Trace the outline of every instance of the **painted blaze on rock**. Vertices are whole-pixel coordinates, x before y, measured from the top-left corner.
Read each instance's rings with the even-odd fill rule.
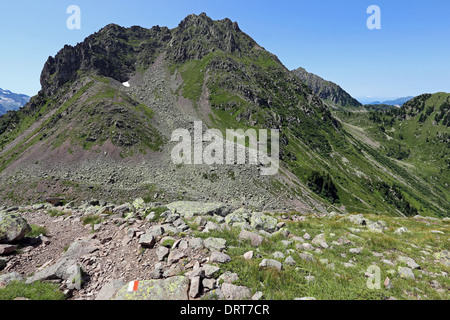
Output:
[[[137,282],[137,287],[135,291],[129,291],[129,286],[128,284],[119,289],[115,296],[114,300],[188,300],[189,279],[184,276],[176,276],[161,280],[145,280]]]
[[[31,231],[31,227],[28,224],[26,220],[22,218],[19,214],[15,213],[0,213],[0,243],[9,243],[19,241],[23,239],[27,233]]]

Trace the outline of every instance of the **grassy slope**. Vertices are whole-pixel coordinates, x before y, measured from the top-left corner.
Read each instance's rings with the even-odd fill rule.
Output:
[[[305,95],[293,92],[280,64],[275,61],[274,57],[265,51],[253,50],[250,55],[243,58],[219,51],[206,56],[201,60],[190,61],[180,67],[184,82],[183,95],[196,103],[200,96],[205,74],[210,75],[207,83],[210,93],[210,101],[214,113],[211,117],[215,126],[220,129],[233,128],[270,128],[275,126],[274,118],[278,117],[282,126],[289,129],[283,131],[289,141],[289,145],[281,145],[283,159],[290,169],[306,184],[313,171],[330,175],[338,191],[339,201],[328,205],[338,207],[343,204],[348,212],[356,212],[395,215],[406,214],[445,215],[446,197],[445,190],[430,191],[415,177],[416,173],[408,170],[400,163],[342,130],[333,128],[333,123],[326,111],[318,109],[307,102]],[[261,97],[272,100],[270,108],[253,103],[236,88],[238,85],[262,91]],[[226,65],[227,72],[210,66],[218,64]],[[388,192],[395,193],[391,200],[385,197]],[[300,121],[300,125],[292,125],[293,119]],[[301,193],[300,189],[291,192]],[[231,75],[229,69],[233,71]]]
[[[435,94],[425,101],[422,111],[409,109],[406,119],[401,119],[389,112],[365,113],[338,113],[339,117],[345,122],[362,129],[366,137],[374,141],[380,145],[377,152],[397,165],[402,172],[406,172],[403,176],[413,177],[408,180],[408,186],[416,191],[416,197],[408,197],[409,201],[421,211],[427,214],[431,214],[436,210],[445,212],[450,205],[450,195],[448,187],[450,180],[449,165],[450,161],[449,138],[449,130],[447,126],[443,125],[442,120],[438,123],[433,123],[440,106],[449,98],[450,94]],[[425,115],[427,111],[434,109],[423,122],[419,121],[420,117]]]
[[[445,236],[430,232],[434,230],[444,232],[447,236],[450,229],[449,221],[391,217],[380,215],[364,215],[372,221],[384,221],[388,228],[382,233],[366,232],[366,227],[357,225],[340,216],[330,218],[306,215],[303,222],[286,222],[286,226],[293,236],[302,237],[306,232],[312,237],[323,233],[330,248],[318,250],[306,250],[297,248],[298,243],[279,234],[266,239],[258,248],[252,247],[249,240],[238,240],[239,229],[234,229],[220,231],[214,230],[207,233],[198,232],[197,236],[204,238],[215,237],[226,239],[228,248],[227,253],[232,258],[230,263],[221,265],[221,272],[229,271],[239,274],[239,280],[233,283],[251,288],[253,293],[259,291],[263,292],[263,299],[288,300],[298,297],[314,297],[319,300],[338,300],[342,299],[359,300],[382,300],[391,297],[398,299],[448,299],[449,278],[445,275],[450,271],[449,267],[436,260],[435,254],[447,249]],[[293,267],[284,263],[282,272],[271,269],[265,269],[258,266],[263,259],[274,259],[283,263],[285,259],[281,258],[275,259],[272,255],[277,251],[281,252],[287,257],[292,256],[296,263]],[[400,277],[397,272],[399,266],[408,267],[405,263],[397,260],[399,256],[409,257],[420,265],[420,270],[414,269],[415,280]],[[381,289],[368,289],[367,284],[368,278],[364,275],[372,264],[380,267]],[[250,250],[261,256],[246,261],[242,255]],[[316,261],[305,261],[299,256],[303,252],[311,253]],[[393,285],[393,289],[387,289],[382,285],[388,276]],[[405,227],[411,231],[401,235],[393,233],[400,227]],[[341,245],[332,244],[340,239],[347,239],[353,243]],[[435,290],[433,281],[437,281],[444,289],[441,293]],[[361,253],[349,253],[350,248],[362,248]],[[315,276],[314,281],[308,282],[305,276]],[[351,262],[355,267],[346,267],[342,264]],[[282,243],[283,239],[292,241],[286,245]],[[390,261],[393,265],[382,262],[383,259]],[[375,254],[382,254],[381,258]]]
[[[46,119],[17,145],[1,156],[1,166],[2,170],[10,163],[18,158],[26,150],[38,142],[43,141],[53,148],[59,147],[68,139],[73,147],[81,147],[88,151],[93,145],[100,145],[110,138],[115,145],[123,148],[123,155],[127,156],[139,152],[144,153],[148,150],[158,150],[163,143],[162,138],[151,124],[153,113],[148,107],[135,101],[110,85],[108,78],[91,77],[87,76],[77,92],[66,99],[64,93],[69,89],[69,85],[62,89],[62,98],[48,102],[35,112],[29,115],[18,112],[19,122],[12,130],[7,130],[0,136],[0,140],[4,143],[10,142],[31,126],[37,119],[50,110],[56,109],[52,117]],[[133,123],[133,127],[125,124],[129,121]],[[72,84],[74,88],[78,84]]]

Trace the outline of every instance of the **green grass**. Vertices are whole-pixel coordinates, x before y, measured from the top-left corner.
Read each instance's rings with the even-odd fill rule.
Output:
[[[58,210],[54,209],[48,209],[47,211],[47,215],[48,214],[52,217],[58,217],[66,214],[64,213],[66,212]]]
[[[330,218],[307,214],[305,222],[286,222],[290,234],[301,237],[307,232],[313,237],[323,233],[330,248],[324,249],[320,252],[297,249],[295,241],[286,247],[281,240],[287,240],[280,234],[265,239],[259,247],[252,247],[249,240],[238,240],[239,229],[234,228],[222,231],[214,230],[208,233],[194,232],[196,236],[204,239],[210,237],[224,238],[227,242],[227,253],[232,258],[231,262],[220,265],[222,273],[226,271],[237,273],[240,279],[233,284],[246,286],[254,292],[263,291],[263,299],[289,300],[299,297],[314,297],[319,300],[382,300],[392,297],[399,299],[449,299],[448,293],[439,293],[430,286],[433,280],[438,281],[444,289],[450,288],[450,280],[441,272],[450,272],[450,268],[435,262],[431,256],[426,256],[422,251],[429,251],[430,255],[448,249],[445,236],[432,234],[431,229],[440,230],[446,233],[450,232],[449,223],[439,220],[433,225],[418,221],[412,218],[398,218],[380,215],[364,215],[372,221],[384,220],[388,227],[383,233],[367,232],[365,226],[356,225],[341,216]],[[414,259],[425,273],[414,269],[416,280],[402,279],[397,274],[397,266],[407,266],[396,260],[401,255]],[[290,255],[296,262],[295,266],[283,265],[283,271],[262,268],[258,265],[264,258],[277,260],[283,263],[285,259],[276,259],[271,255],[277,251],[284,253],[286,257]],[[373,264],[380,268],[381,289],[368,289],[365,273]],[[315,261],[303,261],[300,256],[300,252],[309,252],[314,255]],[[332,242],[342,238],[350,240],[353,244],[341,245],[333,245]],[[393,232],[403,225],[412,232],[400,235]],[[395,287],[389,290],[382,285],[387,276]],[[254,250],[254,258],[250,260],[243,259],[243,253]],[[349,253],[350,248],[362,248],[361,253]],[[391,260],[396,266],[390,266],[380,261],[384,259]],[[343,264],[351,260],[355,267],[346,268]],[[310,275],[315,277],[314,281],[308,282],[305,277]],[[375,256],[373,252],[383,254],[382,258]],[[328,260],[327,263],[319,261],[324,259]],[[334,270],[329,266],[334,264]],[[278,218],[282,215],[274,215]],[[356,229],[362,230],[356,233]]]
[[[45,236],[46,236],[48,231],[47,230],[45,227],[40,226],[32,224],[30,226],[32,230],[27,234],[25,235],[28,237],[36,237],[40,235],[41,234]]]
[[[38,281],[31,284],[27,284],[22,281],[13,281],[1,290],[0,288],[0,300],[12,300],[18,297],[23,297],[32,300],[65,300],[65,295],[58,289],[58,285],[49,283],[42,282]]]
[[[93,226],[102,222],[102,220],[100,216],[98,215],[88,215],[81,218],[82,224],[85,225],[90,224],[93,228]]]

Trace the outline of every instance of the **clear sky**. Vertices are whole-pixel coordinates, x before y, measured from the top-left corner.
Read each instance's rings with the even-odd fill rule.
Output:
[[[390,98],[442,91],[450,92],[450,1],[446,0],[293,0],[289,1],[247,0],[174,0],[170,1],[136,0],[90,0],[47,0],[43,1],[27,0],[2,0],[0,7],[0,88],[34,96],[40,89],[39,77],[43,66],[49,56],[54,56],[65,44],[74,45],[111,22],[127,27],[137,25],[148,28],[157,25],[173,28],[188,14],[204,12],[215,20],[227,17],[238,22],[240,28],[267,50],[277,55],[287,68],[292,69],[302,66],[307,70],[340,85],[354,97]],[[65,22],[69,16],[66,12],[69,5],[78,5],[81,10],[81,30],[69,30]],[[365,24],[370,15],[366,12],[369,5],[378,5],[381,10],[381,30],[369,30]]]

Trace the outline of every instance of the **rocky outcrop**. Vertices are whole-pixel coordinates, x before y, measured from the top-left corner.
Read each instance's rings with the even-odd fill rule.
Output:
[[[352,108],[362,107],[362,104],[352,97],[338,85],[332,82],[327,81],[316,75],[311,73],[308,73],[305,69],[300,67],[300,68],[291,71],[296,76],[309,87],[311,88],[314,93],[318,95],[321,99],[330,101],[341,107],[354,107]]]

